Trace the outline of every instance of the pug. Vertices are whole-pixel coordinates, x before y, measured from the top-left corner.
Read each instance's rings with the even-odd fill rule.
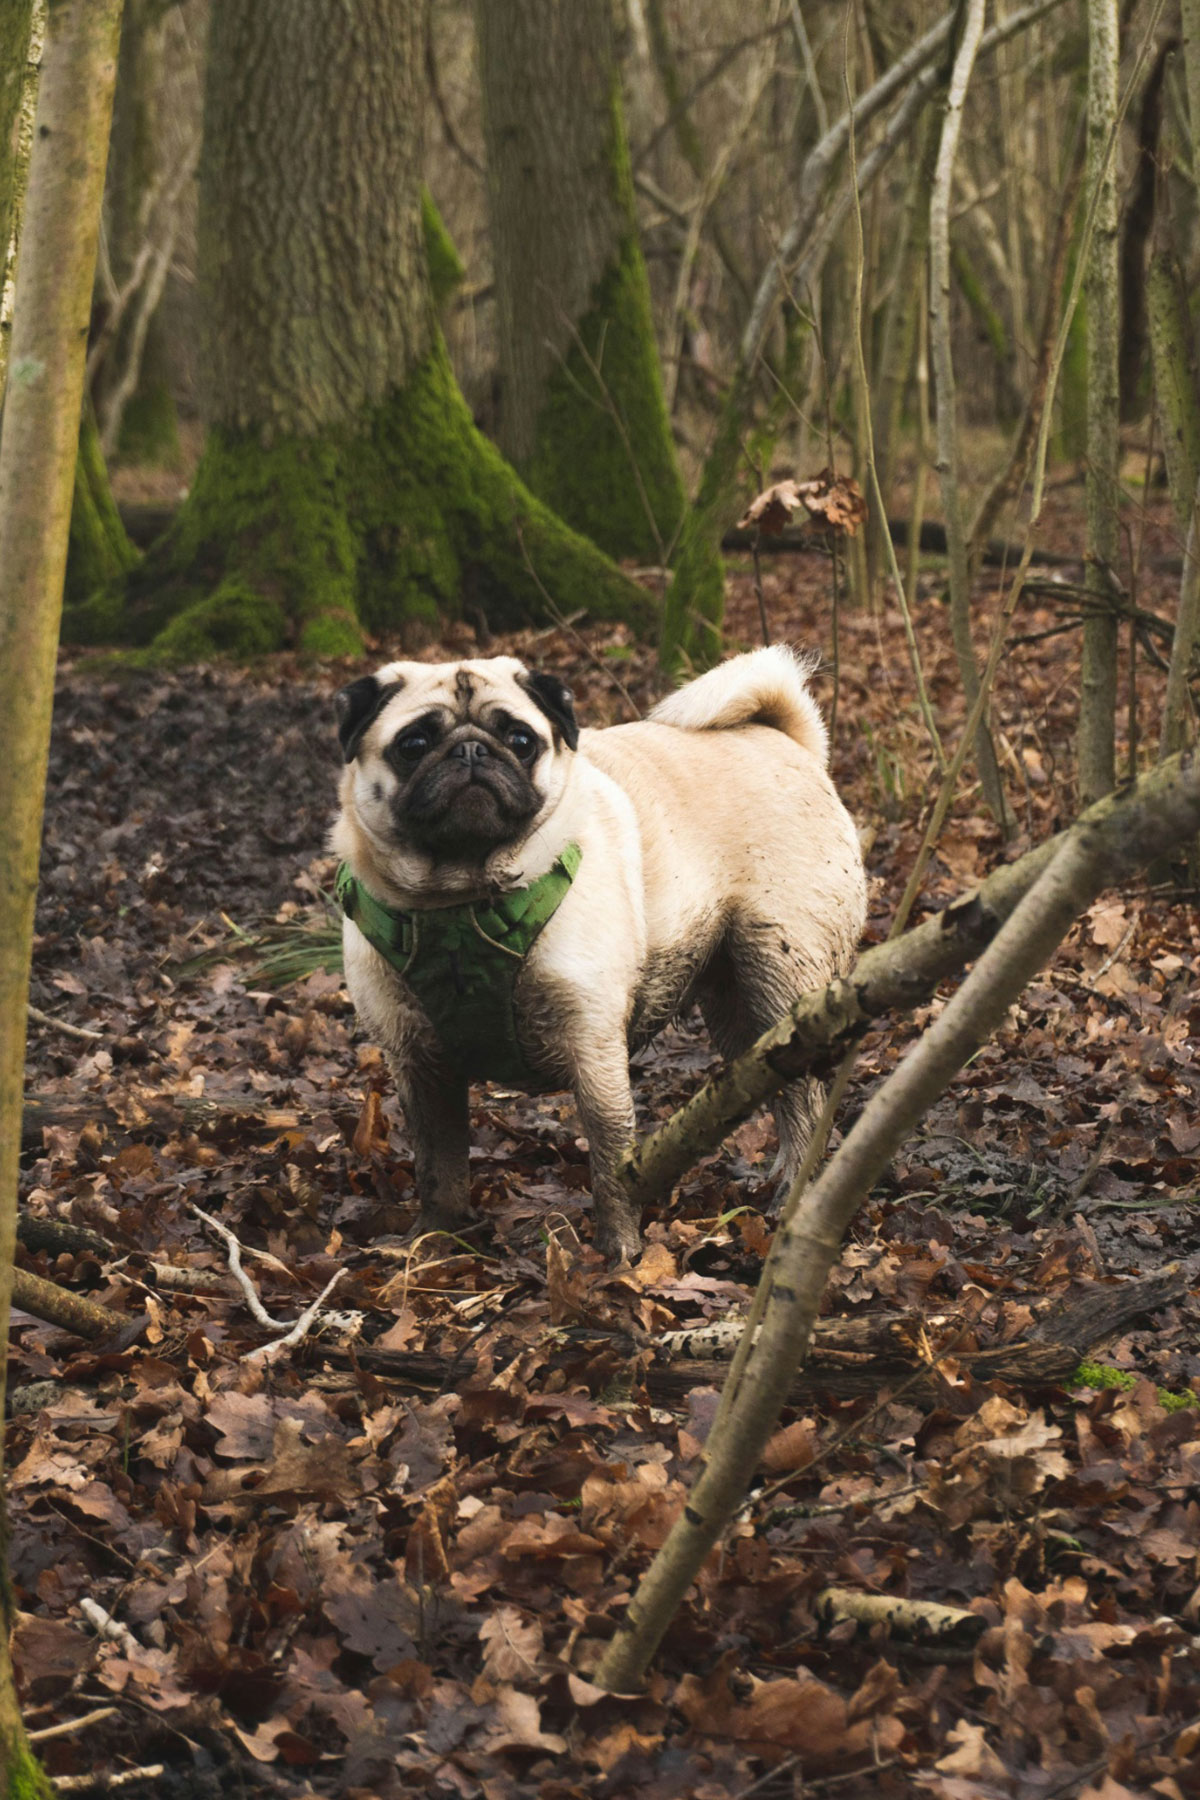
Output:
[[[332,847],[339,856],[346,980],[361,1023],[386,1052],[413,1138],[421,1228],[459,1229],[469,1217],[469,1080],[491,1078],[534,1091],[572,1088],[590,1151],[595,1246],[613,1261],[638,1253],[641,1227],[616,1172],[635,1134],[629,1055],[696,1000],[718,1050],[734,1058],[781,1018],[796,997],[848,970],[864,922],[865,881],[855,829],[827,774],[827,732],[808,685],[812,662],[779,645],[731,658],[659,703],[643,722],[581,731],[568,687],[508,656],[439,664],[395,662],[346,686],[335,700],[344,767]],[[776,1098],[781,1188],[797,1174],[821,1103],[820,1087],[802,1078]]]

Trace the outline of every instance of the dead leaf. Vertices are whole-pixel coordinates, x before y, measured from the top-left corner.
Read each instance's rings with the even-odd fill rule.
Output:
[[[484,1646],[484,1668],[489,1677],[499,1682],[531,1681],[537,1679],[538,1667],[543,1651],[543,1633],[541,1624],[535,1619],[527,1621],[513,1605],[500,1605],[485,1621],[479,1633]]]

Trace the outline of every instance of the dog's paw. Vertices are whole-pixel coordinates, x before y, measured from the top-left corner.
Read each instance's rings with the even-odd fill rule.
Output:
[[[593,1238],[593,1248],[603,1256],[610,1265],[633,1261],[641,1253],[642,1241],[638,1221],[628,1208],[614,1209],[606,1208],[597,1217]]]

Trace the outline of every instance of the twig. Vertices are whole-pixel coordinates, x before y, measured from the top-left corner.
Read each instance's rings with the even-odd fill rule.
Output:
[[[159,1780],[165,1772],[165,1764],[153,1764],[109,1774],[99,1771],[85,1774],[55,1778],[52,1784],[55,1793],[79,1793],[97,1790],[107,1793],[129,1787],[139,1783]]]
[[[231,1273],[241,1289],[250,1311],[257,1322],[273,1332],[286,1332],[291,1329],[290,1322],[275,1319],[268,1313],[242,1264],[241,1257],[242,1246],[233,1232],[222,1223],[193,1203],[191,1211],[219,1235],[226,1245]]]
[[[998,867],[986,881],[900,938],[865,951],[847,977],[798,999],[780,1023],[694,1093],[682,1107],[622,1159],[621,1177],[634,1203],[655,1202],[703,1156],[792,1079],[828,1064],[877,1017],[895,1007],[911,1008],[931,997],[940,981],[957,972],[987,944],[1070,833],[1048,840],[1015,862]],[[1128,795],[1100,802],[1071,827],[1102,831],[1119,881],[1137,864],[1127,850],[1132,822],[1165,809],[1177,818],[1180,798],[1192,779],[1180,757],[1148,774]]]
[[[78,1731],[86,1730],[111,1717],[119,1716],[119,1709],[114,1706],[105,1706],[93,1710],[79,1717],[27,1732],[26,1737],[29,1744],[37,1744],[71,1735]]]
[[[264,1365],[275,1360],[280,1353],[301,1343],[315,1323],[325,1301],[346,1271],[344,1267],[338,1269],[327,1283],[318,1296],[283,1337],[251,1352],[245,1360],[249,1363]]]
[[[99,1636],[116,1643],[127,1653],[136,1655],[141,1653],[142,1647],[128,1626],[114,1618],[110,1613],[91,1597],[85,1596],[80,1601],[80,1610]]]
[[[78,1026],[70,1022],[47,1013],[30,1003],[27,1007],[27,1016],[35,1023],[56,1031],[65,1036],[82,1041],[99,1043],[104,1041],[104,1033]]]
[[[1114,1746],[1110,1746],[1103,1754],[1043,1791],[1043,1800],[1060,1800],[1074,1791],[1093,1776],[1107,1769]],[[1132,1746],[1132,1752],[1135,1760],[1169,1739],[1178,1737],[1200,1726],[1200,1713],[1191,1719],[1170,1725],[1151,1738]]]

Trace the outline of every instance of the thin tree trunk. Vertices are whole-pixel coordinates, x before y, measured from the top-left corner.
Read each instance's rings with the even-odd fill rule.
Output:
[[[950,626],[968,712],[974,707],[981,688],[971,635],[970,570],[968,543],[958,482],[956,395],[951,346],[951,255],[949,231],[954,165],[961,128],[963,105],[982,34],[985,0],[965,0],[963,30],[952,72],[930,198],[930,339],[936,391],[936,461],[947,536]],[[975,753],[985,802],[1006,837],[1012,825],[985,710],[975,736]]]
[[[1050,956],[1078,915],[1105,886],[1129,872],[1129,862],[1114,864],[1098,835],[1082,825],[1070,833],[953,999],[864,1110],[831,1163],[809,1189],[793,1191],[767,1261],[744,1341],[751,1347],[736,1359],[700,1471],[682,1514],[643,1579],[596,1674],[597,1685],[625,1694],[636,1688],[684,1596],[743,1496],[808,1346],[823,1291],[850,1221],[894,1153],[972,1054],[1000,1025],[1011,1003]],[[1176,810],[1141,811],[1131,842],[1135,864],[1151,859],[1200,826],[1200,768],[1188,765]]]
[[[809,153],[796,185],[799,196],[796,213],[759,284],[741,340],[738,357],[705,464],[697,498],[685,526],[680,553],[664,607],[661,659],[671,669],[684,658],[703,663],[719,654],[723,594],[712,582],[710,545],[718,542],[743,506],[746,470],[743,448],[758,391],[755,371],[785,278],[793,293],[803,296],[816,285],[828,251],[849,210],[852,199],[847,182],[831,202],[829,191],[833,173],[849,142],[851,115],[847,110]],[[858,135],[900,91],[904,96],[873,147],[859,160],[859,195],[866,193],[900,143],[912,135],[925,104],[943,80],[939,59],[951,35],[955,15],[951,11],[933,27],[853,104],[853,127]],[[993,50],[1059,5],[1062,0],[1032,0],[1031,4],[986,32],[979,53]]]
[[[499,446],[529,484],[565,521],[611,553],[664,563],[679,534],[686,502],[664,400],[648,281],[639,241],[621,98],[613,9],[607,4],[562,5],[560,0],[480,0],[476,10],[502,387]]]
[[[1194,160],[1200,141],[1200,0],[1180,0],[1184,68],[1192,153]]]
[[[1104,603],[1111,597],[1119,551],[1118,485],[1119,469],[1119,349],[1120,327],[1118,213],[1115,159],[1109,152],[1118,106],[1119,0],[1088,0],[1089,77],[1087,154],[1089,192],[1099,196],[1086,276],[1087,382],[1087,586],[1100,602],[1083,626],[1078,749],[1080,795],[1085,805],[1110,791],[1115,781],[1115,716],[1117,692],[1118,621]]]
[[[654,613],[648,596],[527,491],[476,430],[451,372],[430,292],[422,206],[424,0],[306,0],[213,0],[200,183],[199,270],[206,326],[202,395],[208,428],[202,466],[169,535],[128,582],[123,602],[110,594],[71,611],[67,626],[79,640],[119,637],[180,658],[253,653],[289,645],[324,656],[361,649],[363,630],[435,630],[443,614],[480,616],[500,625],[583,610],[648,626]]]
[[[1159,240],[1153,252],[1147,279],[1147,311],[1157,410],[1162,434],[1168,484],[1180,531],[1188,532],[1197,480],[1200,475],[1200,395],[1192,339],[1192,327],[1182,270],[1160,219]]]
[[[18,167],[18,121],[24,94],[33,14],[33,0],[8,0],[0,10],[0,285],[6,275],[8,251],[13,229]]]
[[[179,454],[178,424],[158,306],[173,249],[183,183],[194,173],[194,159],[185,153],[178,172],[165,168],[163,119],[165,58],[169,11],[159,0],[126,0],[106,190],[106,278],[120,293],[142,265],[140,283],[91,382],[102,445],[109,456],[118,450],[124,460],[162,465],[176,461]],[[110,299],[98,283],[97,310],[101,315]]]
[[[1082,174],[1082,139],[1080,135],[1077,154],[1069,166],[1054,237],[1043,278],[1044,298],[1039,336],[1026,405],[1006,463],[980,501],[969,533],[969,555],[972,567],[977,566],[1003,507],[1016,498],[1030,471],[1044,412],[1050,395],[1050,378],[1070,255],[1072,232]]]
[[[1194,491],[1191,519],[1187,534],[1179,603],[1168,674],[1159,756],[1166,758],[1191,746],[1195,738],[1194,718],[1189,686],[1189,677],[1196,650],[1200,643],[1200,484],[1199,480]]]
[[[51,0],[15,301],[10,373],[0,448],[0,716],[4,722],[4,754],[0,758],[0,814],[5,852],[0,859],[0,1380],[10,1307],[24,1067],[26,1008],[58,628],[84,376],[87,331],[119,36],[120,0]],[[49,1795],[51,1791],[26,1748],[7,1652],[13,1601],[7,1579],[7,1520],[0,1530],[0,1795]]]
[[[11,276],[23,170],[21,117],[26,98],[35,0],[9,0],[0,7],[0,295]],[[0,407],[3,400],[7,359],[7,333],[0,330]]]

